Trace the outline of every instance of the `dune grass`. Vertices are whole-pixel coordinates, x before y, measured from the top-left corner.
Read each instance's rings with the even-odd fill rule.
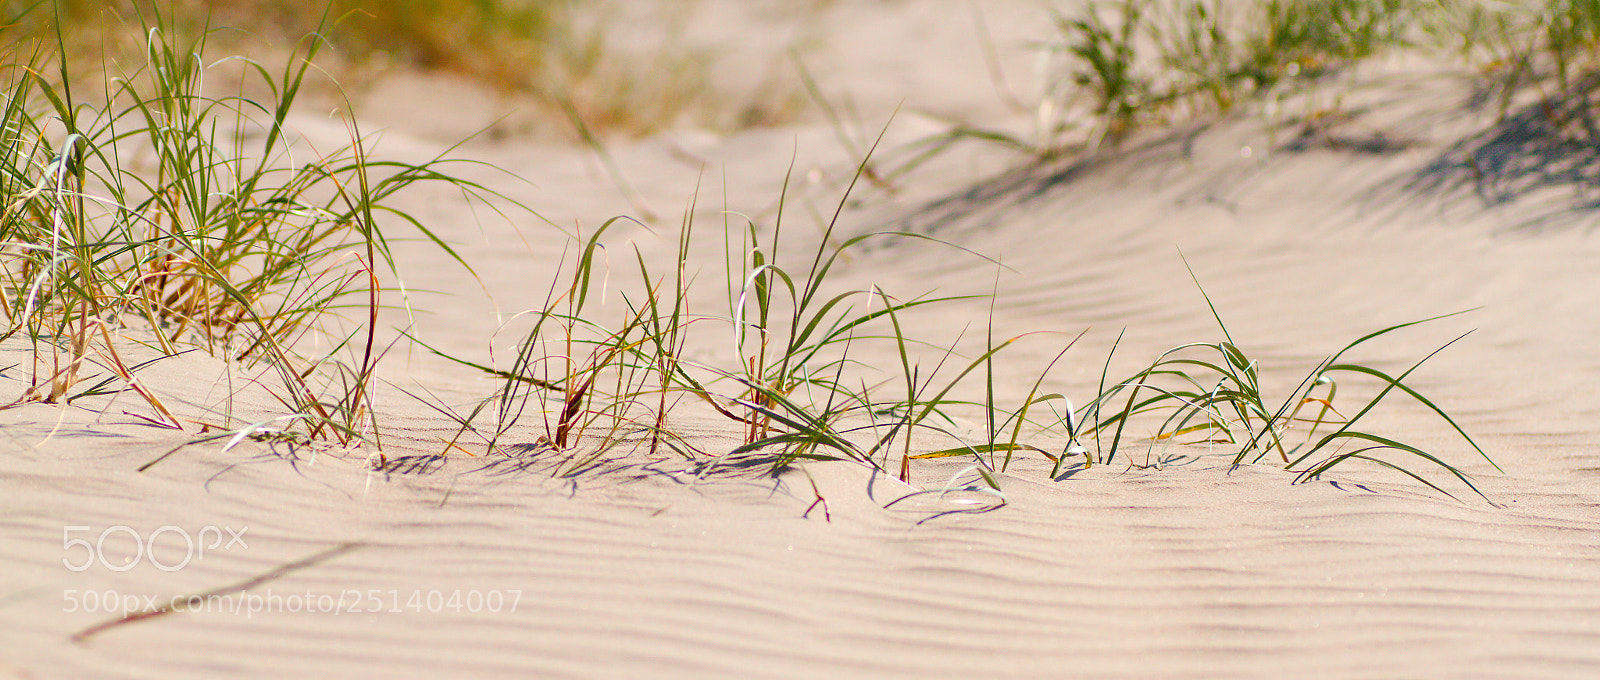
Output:
[[[93,370],[109,371],[142,396],[164,426],[185,428],[119,356],[118,346],[136,340],[172,355],[196,346],[254,373],[311,436],[350,445],[376,436],[371,380],[384,349],[375,322],[384,289],[395,279],[382,221],[406,221],[453,259],[455,253],[414,218],[393,208],[388,199],[418,182],[444,181],[473,194],[482,188],[440,173],[439,162],[415,165],[373,160],[353,120],[348,146],[323,153],[295,146],[287,122],[323,42],[313,36],[278,74],[259,63],[244,61],[251,82],[236,87],[271,92],[271,97],[219,96],[206,83],[206,31],[189,43],[174,42],[175,18],[152,13],[145,61],[90,93],[77,90],[68,48],[64,41],[14,44],[6,78],[0,170],[6,200],[0,218],[0,295],[5,337],[21,334],[35,347],[28,388],[16,401],[68,402],[87,393],[82,384]],[[299,349],[315,346],[316,355],[302,356]]]
[[[668,423],[670,411],[685,404],[700,404],[730,421],[741,435],[741,444],[713,458],[762,461],[775,470],[799,460],[848,459],[888,470],[893,444],[937,410],[956,380],[931,399],[921,394],[929,387],[908,356],[907,344],[917,344],[900,333],[897,315],[969,296],[898,299],[876,289],[829,291],[828,276],[842,256],[876,238],[926,238],[910,233],[873,233],[836,242],[832,235],[850,192],[846,190],[813,250],[791,265],[781,250],[785,214],[781,208],[769,232],[751,220],[722,225],[727,313],[707,314],[690,307],[692,279],[686,270],[695,230],[692,205],[681,228],[676,271],[661,275],[650,272],[642,256],[635,256],[640,284],[631,295],[612,283],[623,302],[620,319],[614,324],[598,324],[588,310],[595,288],[603,285],[596,258],[606,233],[622,220],[611,219],[578,245],[571,268],[565,266],[546,306],[526,313],[531,325],[507,369],[450,358],[500,378],[501,390],[470,414],[456,417],[464,433],[477,434],[493,451],[525,414],[537,413],[543,433],[538,443],[558,452],[583,449],[561,472],[581,470],[611,447],[646,443],[652,454],[666,448],[690,458],[708,457]],[[850,348],[866,342],[891,342],[897,346],[907,390],[903,400],[877,401],[865,380],[881,384],[887,376],[876,369],[860,370]],[[691,337],[717,336],[716,328],[727,334],[734,352],[719,364],[688,360],[685,355],[706,353],[687,344]],[[495,424],[478,424],[478,417],[488,415]],[[855,177],[863,177],[864,159]],[[961,372],[968,375],[981,361]]]
[[[1055,97],[1087,96],[1098,126],[1090,135],[1095,144],[1116,142],[1141,125],[1180,115],[1230,110],[1237,102],[1290,81],[1315,77],[1335,67],[1405,42],[1408,0],[1254,0],[1242,4],[1207,0],[1121,0],[1111,4],[1092,4],[1078,14],[1056,16],[1061,42],[1057,48],[1067,65]]]
[[[581,472],[612,448],[643,446],[722,464],[757,462],[776,472],[800,460],[853,460],[908,480],[916,460],[967,456],[989,490],[1018,454],[1048,458],[1053,478],[1080,456],[1086,465],[1127,461],[1134,423],[1157,422],[1145,441],[1163,445],[1192,440],[1212,452],[1221,446],[1233,466],[1274,461],[1304,481],[1356,460],[1396,470],[1442,493],[1451,493],[1430,475],[1436,471],[1478,492],[1463,469],[1410,444],[1357,428],[1365,416],[1398,391],[1442,418],[1486,461],[1488,456],[1445,412],[1405,382],[1416,367],[1396,375],[1344,359],[1346,352],[1414,324],[1396,325],[1359,338],[1312,369],[1296,390],[1275,402],[1262,389],[1258,367],[1235,342],[1213,306],[1224,340],[1179,345],[1128,379],[1102,384],[1080,409],[1063,393],[1046,390],[1051,362],[1019,405],[1004,408],[995,399],[993,362],[1016,338],[995,342],[991,336],[973,353],[936,348],[931,369],[917,361],[929,348],[904,332],[902,317],[963,300],[962,296],[897,297],[876,288],[837,291],[826,281],[839,259],[868,239],[927,237],[915,234],[873,234],[836,242],[834,229],[855,181],[872,178],[869,151],[813,249],[794,267],[781,251],[786,195],[772,225],[723,224],[727,313],[707,314],[690,307],[692,279],[685,271],[695,226],[687,217],[679,233],[678,270],[660,275],[637,256],[639,284],[616,323],[603,324],[584,314],[599,279],[594,259],[613,220],[576,245],[576,257],[545,308],[529,312],[533,324],[508,370],[472,364],[502,379],[500,391],[475,413],[494,412],[494,426],[480,428],[472,415],[456,419],[495,449],[525,414],[540,414],[543,447],[571,456],[558,473]],[[1200,1],[1163,5],[1125,0],[1110,9],[1060,21],[1079,66],[1075,83],[1090,94],[1102,124],[1097,136],[1112,143],[1145,122],[1180,108],[1226,110],[1242,99],[1414,40],[1412,5],[1402,0],[1270,0],[1244,6]],[[673,427],[669,412],[686,404],[703,404],[738,427],[742,441],[725,453],[702,451]],[[1335,402],[1339,381],[1376,380],[1377,393],[1347,417]],[[898,369],[864,365],[851,354],[866,343],[887,343]],[[702,351],[695,341],[719,330],[731,339],[732,355]],[[955,445],[928,452],[917,433],[955,440]],[[976,436],[954,425],[961,413],[984,425]],[[1068,441],[1058,454],[1036,442]],[[688,359],[706,354],[723,357],[718,364]],[[986,380],[976,400],[971,381]]]
[[[1464,58],[1486,85],[1501,91],[1502,112],[1512,93],[1525,86],[1538,86],[1546,96],[1587,96],[1595,87],[1600,58],[1600,6],[1595,0],[1546,0],[1530,2],[1391,0],[1251,0],[1242,3],[1211,0],[1115,0],[1091,3],[1081,11],[1057,14],[1057,43],[1051,48],[1060,63],[1041,111],[1042,121],[1055,137],[1063,133],[1073,109],[1086,109],[1095,124],[1086,134],[1090,146],[1114,144],[1142,126],[1233,109],[1238,103],[1308,81],[1380,53],[1409,49]]]
[[[908,317],[972,299],[923,293],[906,298],[874,286],[842,289],[833,277],[840,262],[873,240],[930,238],[899,231],[840,238],[840,220],[856,182],[868,177],[869,150],[809,250],[793,253],[786,239],[787,185],[771,225],[731,214],[718,231],[724,260],[715,281],[727,308],[703,312],[691,260],[698,233],[691,204],[679,229],[675,269],[651,272],[642,253],[631,252],[636,286],[608,279],[628,254],[614,235],[630,223],[617,217],[575,241],[542,306],[518,316],[516,352],[504,366],[455,359],[499,379],[497,391],[465,415],[438,406],[461,425],[446,454],[473,439],[496,455],[525,456],[528,427],[542,434],[532,448],[561,456],[556,475],[579,475],[616,450],[680,456],[704,467],[754,466],[777,472],[803,460],[851,460],[909,480],[917,460],[970,456],[978,491],[999,492],[998,476],[1020,455],[1046,458],[1055,478],[1068,463],[1115,464],[1135,421],[1158,418],[1152,443],[1194,438],[1234,446],[1233,465],[1273,460],[1310,478],[1354,460],[1390,467],[1448,494],[1414,463],[1432,464],[1475,490],[1462,470],[1405,443],[1353,428],[1394,390],[1411,396],[1459,430],[1451,419],[1397,376],[1330,356],[1279,406],[1262,394],[1257,369],[1223,327],[1224,341],[1181,345],[1128,379],[1100,387],[1081,409],[1050,385],[1050,372],[1077,340],[1068,341],[1018,405],[1004,407],[995,398],[995,363],[1018,338],[937,347],[906,332]],[[160,425],[187,428],[118,354],[129,342],[144,342],[169,355],[197,346],[247,370],[280,401],[285,414],[228,433],[230,447],[245,437],[292,428],[302,437],[381,447],[372,385],[386,345],[376,325],[384,294],[397,279],[383,224],[405,225],[465,268],[450,246],[388,200],[418,182],[446,182],[477,198],[492,190],[445,174],[442,160],[416,165],[374,160],[353,120],[348,146],[307,156],[285,127],[324,41],[308,37],[280,73],[239,58],[252,82],[225,96],[205,82],[208,30],[183,43],[175,16],[146,14],[144,60],[91,94],[78,91],[66,41],[15,43],[6,76],[0,180],[6,199],[0,218],[0,293],[7,337],[22,335],[35,348],[29,385],[15,403],[62,403],[105,389],[104,372],[145,398]],[[697,407],[728,420],[740,441],[726,450],[710,450],[678,427],[672,414]],[[1349,418],[1337,415],[1334,377],[1374,378],[1384,387]],[[891,366],[870,365],[858,358],[867,343],[897,360]],[[1287,430],[1310,422],[1304,443],[1288,444]],[[999,264],[944,243],[976,265]],[[599,290],[612,290],[621,304],[597,303]],[[1404,325],[1357,339],[1346,351]],[[1378,455],[1380,449],[1408,455],[1398,462]]]
[[[465,416],[436,404],[462,426],[446,453],[470,434],[496,455],[527,456],[527,424],[542,433],[533,449],[562,461],[550,468],[557,475],[579,475],[611,457],[676,455],[708,470],[756,467],[776,474],[801,461],[852,460],[909,482],[919,460],[968,458],[970,482],[947,487],[999,494],[999,477],[1020,456],[1041,456],[1052,479],[1071,466],[1136,464],[1128,451],[1136,444],[1183,447],[1195,455],[1222,455],[1230,465],[1275,463],[1306,481],[1356,460],[1391,469],[1449,496],[1435,471],[1477,493],[1468,473],[1436,454],[1357,427],[1365,416],[1398,391],[1442,418],[1478,455],[1489,458],[1453,419],[1406,382],[1416,366],[1397,375],[1345,359],[1347,352],[1416,323],[1396,325],[1361,337],[1316,366],[1292,393],[1275,400],[1262,388],[1258,365],[1241,350],[1212,306],[1224,340],[1178,345],[1126,380],[1100,384],[1079,408],[1061,391],[1049,391],[1050,373],[1083,336],[1068,340],[1015,406],[996,400],[994,362],[1021,337],[995,340],[989,331],[975,350],[935,346],[906,333],[905,318],[972,299],[972,295],[897,297],[878,288],[840,289],[829,278],[839,260],[872,239],[934,239],[911,233],[874,233],[841,240],[834,237],[848,188],[810,250],[801,252],[797,267],[783,248],[784,209],[769,226],[741,217],[720,229],[725,260],[710,284],[725,290],[727,311],[704,312],[692,303],[702,297],[689,269],[696,231],[690,206],[677,238],[676,270],[655,274],[636,250],[630,259],[638,271],[633,285],[603,279],[617,262],[607,234],[625,222],[614,218],[576,244],[544,307],[528,311],[517,354],[504,369],[450,357],[500,379],[498,392]],[[672,414],[698,406],[727,420],[740,438],[725,451],[709,450],[678,428]],[[1336,404],[1338,385],[1358,378],[1377,382],[1377,393],[1356,407]],[[596,291],[603,289],[622,299],[607,324],[593,306]],[[860,361],[861,353],[895,357],[891,366]],[[987,259],[941,244],[981,265]]]
[[[1395,390],[1404,393],[1442,419],[1486,462],[1500,470],[1478,444],[1440,407],[1404,382],[1412,372],[1456,340],[1437,349],[1395,377],[1371,366],[1343,360],[1346,354],[1361,345],[1406,328],[1444,318],[1438,317],[1391,326],[1360,336],[1315,366],[1281,402],[1268,397],[1261,384],[1260,365],[1239,348],[1210,298],[1204,298],[1223,335],[1222,341],[1184,344],[1161,353],[1150,365],[1128,378],[1108,386],[1103,383],[1097,397],[1077,414],[1079,426],[1068,425],[1074,442],[1092,437],[1095,449],[1083,451],[1086,461],[1113,462],[1117,457],[1133,420],[1158,421],[1145,439],[1150,447],[1178,441],[1231,451],[1231,465],[1256,464],[1273,458],[1287,470],[1299,472],[1298,480],[1314,479],[1345,461],[1362,460],[1399,472],[1441,493],[1454,496],[1412,468],[1379,454],[1392,451],[1451,476],[1475,493],[1482,494],[1462,469],[1416,446],[1355,428],[1359,422]],[[1339,383],[1345,376],[1376,381],[1382,387],[1352,415],[1345,416],[1335,404]],[[1296,442],[1291,430],[1302,427],[1306,430]]]

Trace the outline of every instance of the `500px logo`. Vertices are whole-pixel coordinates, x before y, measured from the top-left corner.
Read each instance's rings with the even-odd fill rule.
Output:
[[[88,526],[63,526],[63,566],[73,572],[82,572],[97,564],[106,569],[118,572],[129,571],[146,559],[157,569],[168,572],[180,570],[191,562],[204,559],[206,551],[225,550],[234,548],[249,549],[243,537],[249,527],[240,528],[205,526],[194,534],[182,528],[169,525],[160,527],[146,536],[127,526],[118,525],[106,528],[96,537]],[[165,555],[158,559],[158,552]],[[74,534],[87,533],[82,537]]]

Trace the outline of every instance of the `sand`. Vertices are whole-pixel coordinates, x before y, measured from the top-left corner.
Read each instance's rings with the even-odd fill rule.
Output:
[[[635,678],[966,677],[1421,678],[1591,677],[1600,665],[1600,464],[1593,449],[1600,295],[1590,152],[1535,144],[1515,126],[1541,120],[1515,105],[1507,122],[1469,105],[1470,85],[1438,66],[1385,59],[1278,104],[1141,135],[1119,149],[1038,162],[988,143],[965,141],[884,187],[864,186],[838,226],[843,237],[893,228],[945,240],[880,240],[838,265],[837,285],[912,294],[996,293],[995,337],[1039,331],[1003,354],[1001,396],[1017,399],[1066,341],[1087,329],[1046,384],[1080,401],[1090,398],[1112,341],[1123,334],[1111,373],[1130,371],[1170,346],[1221,337],[1185,260],[1239,343],[1261,361],[1268,388],[1287,390],[1320,359],[1361,334],[1396,323],[1472,309],[1367,345],[1353,358],[1393,372],[1472,330],[1413,374],[1415,385],[1459,421],[1505,471],[1497,472],[1430,411],[1402,399],[1373,414],[1370,429],[1424,446],[1468,470],[1489,500],[1453,484],[1454,500],[1392,471],[1352,466],[1300,485],[1283,470],[1168,447],[1051,480],[1033,459],[999,476],[1007,503],[993,512],[935,515],[994,503],[974,493],[885,505],[918,488],[937,488],[966,461],[918,461],[910,487],[850,462],[806,464],[780,478],[728,473],[697,479],[683,461],[624,455],[573,479],[551,478],[543,462],[437,453],[453,426],[399,390],[430,391],[457,407],[490,393],[493,383],[416,349],[397,348],[383,367],[386,470],[374,471],[368,455],[253,442],[188,445],[142,474],[134,470],[197,435],[149,427],[132,395],[0,410],[6,465],[0,489],[0,677],[580,677]],[[587,149],[511,137],[475,140],[453,154],[496,164],[527,183],[475,168],[550,222],[478,220],[456,193],[426,190],[406,199],[478,269],[476,280],[418,243],[399,248],[420,315],[415,331],[436,347],[483,361],[505,316],[540,303],[567,242],[555,228],[591,230],[614,214],[657,215],[650,229],[625,224],[609,243],[633,243],[658,270],[671,269],[674,229],[701,185],[695,220],[711,232],[694,255],[715,290],[723,207],[769,220],[792,159],[795,205],[830,211],[857,158],[816,115],[787,127],[722,135],[682,130],[608,145],[636,195],[622,191]],[[959,123],[1028,134],[1032,120],[998,95],[972,16],[980,9],[1008,85],[1025,98],[1038,88],[1030,42],[1046,36],[1042,12],[1029,2],[839,1],[807,14],[713,1],[694,4],[694,35],[755,61],[802,40],[824,92],[855,100],[847,134],[866,144],[899,107],[882,145],[886,168],[915,141]],[[269,397],[234,381],[220,362],[192,355],[153,366],[145,379],[183,414],[197,417],[229,407],[243,419],[277,414]],[[462,119],[413,100],[364,103],[383,135],[378,154],[421,161],[448,144]],[[976,299],[906,320],[909,335],[942,343],[982,328],[991,307]],[[111,526],[109,545],[168,528],[159,558],[177,569],[98,563],[73,571]],[[206,610],[174,613],[73,637],[136,607],[263,578]],[[737,431],[692,411],[676,423],[709,450],[733,448]],[[491,121],[498,101],[463,84],[449,105]],[[312,139],[339,140],[339,125],[307,113],[296,126]],[[210,527],[220,546],[200,554],[173,540]],[[891,346],[862,344],[866,363],[896,363]],[[1349,117],[1302,122],[1338,99]],[[26,347],[10,343],[0,366],[26,362]],[[794,217],[799,241],[816,238],[812,223]],[[543,431],[531,424],[512,436],[529,443]],[[950,245],[1004,262],[1003,271]]]

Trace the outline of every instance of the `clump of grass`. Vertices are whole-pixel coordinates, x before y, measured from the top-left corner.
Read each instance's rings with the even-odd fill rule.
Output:
[[[709,458],[669,423],[669,413],[688,404],[702,404],[736,424],[742,441],[716,460],[754,462],[775,470],[799,460],[847,459],[891,472],[894,444],[905,443],[898,461],[902,478],[909,463],[909,433],[950,403],[944,396],[1005,345],[993,348],[937,390],[931,385],[938,368],[926,374],[912,363],[898,315],[969,296],[894,298],[875,288],[835,291],[828,283],[833,268],[851,251],[872,238],[927,238],[905,233],[863,235],[840,241],[833,234],[850,192],[847,188],[819,236],[816,248],[791,266],[782,248],[785,198],[769,233],[751,220],[722,228],[728,313],[709,316],[689,307],[693,277],[687,271],[694,230],[693,220],[686,216],[678,241],[678,269],[663,276],[653,274],[636,254],[640,286],[631,294],[618,289],[622,314],[617,324],[595,324],[590,308],[592,291],[603,284],[599,254],[609,252],[601,237],[619,221],[609,221],[579,244],[574,262],[543,308],[526,313],[531,325],[509,367],[502,369],[453,358],[502,379],[499,391],[467,416],[456,416],[464,433],[475,433],[491,448],[515,454],[501,442],[532,409],[541,422],[539,444],[572,457],[556,469],[561,475],[584,469],[609,449],[626,444],[647,445],[652,455],[665,448],[689,458]],[[862,365],[851,357],[851,347],[870,342],[892,342],[901,359],[904,398],[880,398],[879,389],[894,374]],[[685,354],[707,354],[688,343],[721,327],[731,337],[733,353],[718,362],[690,361]],[[493,426],[476,422],[483,414],[493,414]],[[864,160],[855,177],[864,176]]]
[[[1281,403],[1271,398],[1263,391],[1259,366],[1235,342],[1208,296],[1206,301],[1223,334],[1224,341],[1180,345],[1162,353],[1155,361],[1129,378],[1102,388],[1096,398],[1077,413],[1081,427],[1066,419],[1072,442],[1093,437],[1094,449],[1080,448],[1087,462],[1112,463],[1125,447],[1125,434],[1133,421],[1158,421],[1147,441],[1149,445],[1180,443],[1229,448],[1232,465],[1256,464],[1271,457],[1298,474],[1297,480],[1313,479],[1348,460],[1366,461],[1399,472],[1439,492],[1452,494],[1412,468],[1377,454],[1382,451],[1398,452],[1443,471],[1482,496],[1465,472],[1428,451],[1391,438],[1356,429],[1359,422],[1396,390],[1409,396],[1444,420],[1488,463],[1495,464],[1482,449],[1443,409],[1404,382],[1418,367],[1453,342],[1439,348],[1397,376],[1369,366],[1342,360],[1354,348],[1396,331],[1443,317],[1394,325],[1360,337],[1315,366]],[[1348,377],[1375,380],[1382,388],[1350,416],[1343,415],[1334,404],[1341,378]],[[1297,442],[1290,430],[1306,427]],[[1060,457],[1052,474],[1058,473],[1067,456]]]
[[[1538,87],[1544,96],[1581,98],[1590,137],[1594,129],[1586,101],[1600,80],[1600,4],[1592,0],[1550,0],[1522,3],[1481,1],[1430,3],[1407,0],[1252,0],[1243,4],[1208,0],[1117,0],[1091,4],[1077,13],[1057,15],[1058,42],[1050,49],[1060,62],[1039,113],[1050,143],[1064,131],[1072,105],[1084,99],[1095,124],[1086,136],[1090,146],[1114,144],[1139,127],[1197,114],[1228,111],[1244,100],[1310,79],[1387,50],[1418,49],[1455,52],[1478,66],[1484,86],[1498,91],[1502,114],[1514,93],[1528,86]]]
[[[735,453],[778,450],[777,465],[803,458],[842,456],[887,469],[887,453],[897,434],[927,417],[927,411],[918,413],[918,377],[908,358],[898,315],[921,307],[957,301],[967,296],[937,296],[897,299],[875,288],[825,295],[826,280],[842,256],[868,240],[886,238],[926,238],[912,233],[873,233],[838,241],[834,235],[841,215],[857,182],[867,177],[872,153],[868,150],[826,224],[805,269],[786,266],[780,251],[785,195],[769,238],[764,244],[756,224],[748,221],[739,251],[748,255],[729,259],[729,281],[743,281],[743,286],[729,292],[730,309],[737,354],[737,370],[719,372],[734,379],[745,390],[732,402],[748,410],[748,415],[737,415],[747,422],[745,442]],[[907,393],[905,402],[879,404],[865,384],[855,389],[843,372],[854,365],[848,354],[851,344],[876,340],[893,342],[900,357]],[[852,441],[838,425],[850,414],[897,413],[892,425],[870,446]]]
[[[1180,346],[1076,410],[1060,393],[1043,393],[1044,373],[1015,410],[1002,410],[995,401],[993,360],[1013,342],[988,339],[972,359],[945,349],[931,370],[917,362],[900,317],[965,296],[896,298],[876,288],[836,291],[828,282],[835,265],[870,238],[927,238],[903,233],[834,239],[849,188],[798,268],[782,255],[783,210],[768,233],[753,220],[723,231],[729,312],[706,316],[690,308],[692,219],[686,216],[678,244],[678,267],[666,275],[651,272],[636,253],[640,287],[621,296],[622,316],[614,325],[594,322],[593,295],[605,282],[606,235],[622,220],[609,221],[580,242],[574,262],[543,307],[525,315],[530,326],[507,369],[472,364],[502,379],[498,393],[458,421],[496,451],[532,407],[541,415],[541,446],[570,456],[556,472],[576,475],[613,448],[630,443],[707,458],[668,418],[684,401],[703,403],[739,425],[742,441],[720,460],[759,459],[776,471],[798,460],[849,459],[909,478],[913,460],[971,454],[985,489],[997,490],[996,476],[1020,452],[1040,452],[1060,467],[1075,454],[1103,464],[1115,462],[1131,421],[1160,416],[1153,442],[1195,437],[1237,445],[1235,465],[1276,455],[1286,467],[1312,477],[1352,459],[1390,466],[1442,492],[1431,480],[1372,452],[1385,448],[1422,458],[1472,486],[1462,471],[1415,447],[1353,427],[1394,389],[1406,393],[1456,425],[1399,377],[1339,360],[1347,350],[1409,324],[1366,335],[1315,368],[1292,397],[1276,408],[1262,394],[1257,369],[1222,328],[1227,341]],[[86,98],[74,88],[64,44],[23,54],[8,71],[0,177],[8,200],[0,217],[0,284],[7,335],[24,334],[37,349],[32,384],[19,401],[61,402],[104,385],[81,389],[87,364],[99,363],[146,399],[164,424],[182,426],[118,355],[119,331],[134,324],[153,333],[154,344],[169,353],[194,344],[233,360],[265,366],[289,415],[276,420],[346,444],[376,436],[371,382],[383,349],[375,331],[384,275],[394,274],[380,213],[411,224],[453,258],[450,247],[386,199],[418,181],[446,181],[480,196],[486,189],[442,174],[435,163],[411,165],[373,161],[352,123],[351,145],[303,163],[285,163],[291,147],[284,126],[322,42],[311,38],[280,76],[245,61],[270,98],[215,97],[204,86],[204,30],[192,45],[173,46],[177,25],[158,14],[150,28],[146,65]],[[1065,404],[1059,424],[1071,445],[1059,456],[1026,441],[1023,430],[1035,408]],[[1333,405],[1336,375],[1377,378],[1383,389],[1353,416],[1340,419]],[[692,336],[719,323],[732,340],[733,353],[723,365],[689,361]],[[899,365],[885,370],[852,359],[851,347],[868,342],[890,342]],[[985,425],[983,438],[968,441],[950,425],[956,409],[976,409]],[[1131,34],[1088,23],[1079,28],[1113,53]],[[914,431],[957,437],[960,446],[913,453]],[[984,399],[956,400],[957,389],[974,375],[986,376]],[[1132,72],[1132,52],[1097,68],[1101,78]],[[360,311],[353,332],[331,321],[347,308]],[[318,357],[296,352],[311,337],[329,339]],[[1153,90],[1117,95],[1130,113]],[[1290,426],[1311,423],[1303,443],[1288,443]],[[485,411],[494,415],[493,425],[476,425]],[[259,422],[234,437],[265,431]],[[866,177],[869,153],[854,178]]]
[[[1081,17],[1057,17],[1062,33],[1071,36],[1065,50],[1077,63],[1071,71],[1071,81],[1087,92],[1092,99],[1093,113],[1100,119],[1102,128],[1095,136],[1113,140],[1119,139],[1132,129],[1138,113],[1144,109],[1151,94],[1147,83],[1135,75],[1135,64],[1144,14],[1144,3],[1136,0],[1124,0],[1116,6],[1115,18],[1106,20],[1100,7],[1091,5]]]
[[[440,404],[429,404],[461,426],[446,448],[461,450],[460,440],[471,433],[491,451],[516,455],[529,447],[526,442],[507,443],[503,440],[535,409],[542,434],[532,448],[554,452],[567,458],[550,468],[554,474],[569,475],[584,471],[618,445],[638,441],[641,431],[648,439],[652,455],[664,446],[688,457],[701,453],[665,424],[668,413],[677,402],[677,386],[686,374],[680,358],[687,326],[695,321],[688,312],[686,271],[679,267],[668,290],[665,278],[654,277],[635,252],[643,287],[636,297],[619,291],[623,308],[621,321],[613,326],[597,322],[591,308],[597,289],[607,287],[605,270],[611,256],[603,240],[608,231],[627,220],[619,217],[607,221],[577,244],[576,259],[569,264],[564,256],[544,306],[517,314],[513,321],[527,324],[508,366],[486,365],[428,348],[438,355],[498,378],[500,389],[463,416]],[[686,222],[680,248],[687,249],[690,223]],[[479,424],[485,413],[493,422]]]
[[[998,477],[1018,455],[1045,457],[1054,477],[1080,455],[1085,464],[1112,464],[1126,456],[1134,423],[1157,422],[1149,443],[1229,445],[1232,464],[1258,463],[1270,457],[1309,479],[1351,461],[1367,461],[1396,470],[1442,493],[1450,493],[1413,464],[1384,457],[1380,450],[1397,451],[1441,469],[1476,491],[1465,471],[1420,448],[1357,428],[1363,418],[1397,390],[1438,414],[1480,454],[1484,453],[1445,412],[1406,383],[1416,366],[1396,376],[1342,359],[1348,351],[1413,324],[1402,324],[1364,336],[1319,364],[1281,405],[1263,391],[1258,367],[1236,344],[1212,306],[1225,341],[1179,345],[1127,380],[1102,386],[1080,409],[1065,394],[1044,389],[1050,371],[1078,341],[1067,342],[1013,409],[996,401],[994,359],[1017,340],[987,338],[973,356],[959,356],[953,346],[937,351],[931,369],[917,360],[919,341],[907,335],[901,317],[970,296],[893,297],[876,288],[830,292],[826,281],[842,257],[869,238],[928,238],[908,233],[871,234],[837,242],[833,235],[848,191],[800,268],[789,266],[782,245],[785,198],[769,231],[751,221],[723,227],[728,313],[708,316],[690,307],[694,277],[688,273],[694,222],[686,216],[678,242],[676,271],[654,276],[637,253],[638,293],[612,288],[623,302],[615,325],[593,322],[593,292],[606,286],[601,259],[615,260],[601,238],[620,221],[609,221],[583,241],[545,306],[529,313],[532,326],[506,370],[459,360],[502,379],[499,391],[471,414],[457,417],[463,433],[476,432],[491,449],[522,456],[527,448],[504,445],[531,412],[542,424],[538,447],[566,456],[556,474],[579,474],[620,446],[647,447],[652,458],[666,449],[711,468],[755,465],[775,472],[805,460],[853,460],[909,481],[915,460],[971,456],[978,481],[949,488],[999,493]],[[741,440],[724,452],[704,451],[672,424],[669,414],[697,402],[737,425]],[[1334,403],[1339,381],[1351,377],[1377,380],[1377,395],[1346,417]],[[686,357],[715,355],[692,341],[731,333],[733,353],[719,362],[693,361]],[[869,366],[851,355],[866,343],[887,343],[897,366]],[[971,413],[985,425],[976,437],[956,425],[957,413]],[[930,451],[917,432],[954,440],[955,444]],[[964,398],[976,376],[984,377],[983,398]],[[1039,442],[1064,440],[1068,446],[1055,454]],[[493,412],[493,426],[478,426],[478,415]],[[1310,424],[1301,441],[1292,441],[1291,430]]]
[[[1056,17],[1062,41],[1055,49],[1065,58],[1066,81],[1077,86],[1076,92],[1087,95],[1098,126],[1090,136],[1092,144],[1117,142],[1139,126],[1183,112],[1227,111],[1242,99],[1293,80],[1315,77],[1331,68],[1405,42],[1409,4],[1403,0],[1256,0],[1245,4],[1195,0],[1159,4],[1148,0],[1120,0],[1109,7],[1093,3],[1079,14]],[[1049,106],[1061,110],[1072,93],[1058,85]]]
[[[474,193],[481,188],[438,172],[438,162],[412,165],[372,160],[352,121],[350,145],[310,159],[296,158],[285,126],[323,42],[310,37],[278,76],[259,63],[246,61],[246,70],[271,97],[215,96],[205,83],[206,32],[190,43],[174,42],[175,18],[150,14],[145,63],[87,94],[78,87],[65,42],[12,45],[14,60],[6,69],[0,164],[6,202],[0,215],[0,304],[6,337],[22,333],[36,349],[29,386],[18,401],[69,402],[90,363],[103,365],[145,398],[168,426],[181,427],[157,396],[140,385],[118,354],[121,330],[134,327],[150,334],[148,343],[171,355],[193,345],[246,366],[261,366],[276,379],[272,391],[312,436],[350,444],[377,435],[371,402],[373,373],[383,351],[375,326],[385,274],[394,274],[379,214],[410,223],[453,258],[454,252],[412,217],[393,208],[388,199],[418,181],[446,181]],[[313,357],[297,353],[314,339],[323,348]],[[342,312],[359,309],[359,316],[339,324]]]

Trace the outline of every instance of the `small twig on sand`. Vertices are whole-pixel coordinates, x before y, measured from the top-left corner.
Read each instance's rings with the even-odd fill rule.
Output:
[[[102,622],[78,632],[69,638],[74,642],[82,643],[91,637],[105,631],[122,625],[155,618],[183,610],[179,605],[218,597],[244,591],[338,556],[364,544],[360,542],[347,542],[298,561],[281,566],[266,573],[243,582],[184,597],[174,598],[157,607],[127,614],[121,617]]]

